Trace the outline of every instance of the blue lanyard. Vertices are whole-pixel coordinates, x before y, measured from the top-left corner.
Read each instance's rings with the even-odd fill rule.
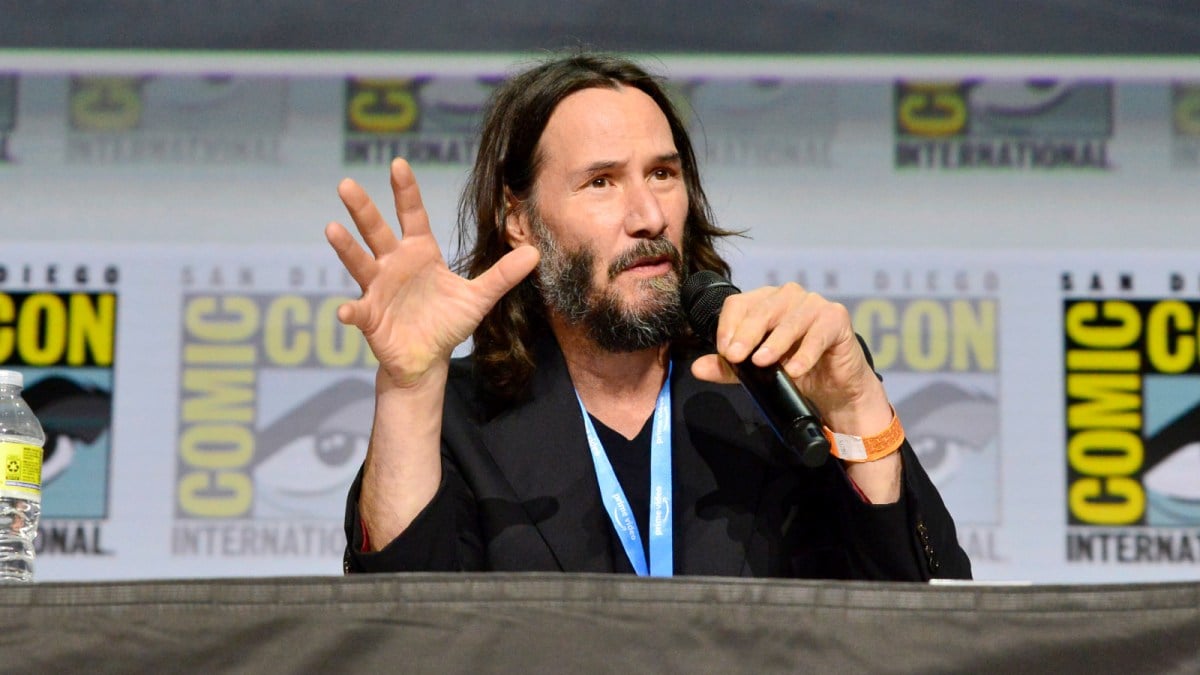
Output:
[[[670,381],[672,365],[669,363],[667,376],[656,402],[652,425],[651,452],[651,476],[649,534],[649,566],[644,552],[640,532],[626,496],[618,480],[583,402],[576,393],[580,406],[603,503],[635,572],[640,576],[673,576],[673,566],[671,444],[671,414]]]

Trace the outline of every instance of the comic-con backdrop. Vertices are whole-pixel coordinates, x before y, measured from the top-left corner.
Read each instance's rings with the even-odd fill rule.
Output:
[[[774,61],[722,64],[693,59],[682,65],[663,62],[673,94],[693,129],[712,201],[723,224],[751,231],[725,249],[742,288],[795,281],[845,304],[869,346],[914,447],[944,495],[980,579],[1049,582],[1189,579],[1200,573],[1200,69],[1048,73],[1046,63],[907,74],[856,61],[833,68]],[[364,455],[371,422],[374,360],[358,333],[337,323],[336,306],[359,292],[322,240],[323,225],[341,216],[333,186],[348,174],[387,204],[386,163],[399,154],[413,162],[448,255],[453,253],[455,196],[474,155],[479,108],[513,61],[483,58],[438,68],[414,58],[326,68],[244,58],[221,63],[172,61],[151,69],[120,61],[94,67],[25,58],[0,74],[0,366],[24,372],[27,397],[48,432],[37,576],[44,580],[339,574],[345,492]]]

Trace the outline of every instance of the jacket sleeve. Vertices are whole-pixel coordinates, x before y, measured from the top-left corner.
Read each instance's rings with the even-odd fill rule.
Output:
[[[970,562],[958,543],[954,524],[936,489],[922,468],[909,443],[905,441],[901,447],[903,469],[901,498],[893,504],[869,504],[855,489],[840,462],[832,461],[820,471],[821,477],[803,482],[796,494],[797,514],[788,537],[792,553],[791,570],[795,576],[815,578],[903,581],[926,581],[932,578],[971,578]]]
[[[900,449],[902,464],[902,493],[897,503],[888,505],[871,505],[856,497],[846,507],[850,537],[848,543],[853,578],[926,581],[934,577],[968,579],[972,576],[970,561],[958,542],[955,525],[937,489],[923,468],[909,441],[905,438]],[[873,356],[861,335],[855,334],[870,366],[874,371]],[[845,480],[849,481],[840,462],[834,462]]]
[[[345,520],[347,546],[344,554],[343,571],[347,574],[360,572],[477,571],[484,568],[473,496],[453,464],[444,454],[441,484],[432,500],[402,533],[377,552],[369,552],[364,528],[358,512],[358,506],[362,477],[361,468],[348,493]]]

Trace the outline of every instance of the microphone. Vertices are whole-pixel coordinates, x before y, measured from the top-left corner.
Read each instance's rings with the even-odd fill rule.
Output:
[[[731,364],[741,384],[760,410],[784,445],[798,454],[800,462],[809,468],[822,465],[830,453],[830,445],[823,433],[821,420],[810,408],[791,379],[778,364],[760,368],[747,359],[739,364]],[[741,292],[738,288],[715,272],[705,270],[688,276],[681,289],[682,304],[689,323],[696,335],[714,344],[719,315],[724,301],[727,297]]]

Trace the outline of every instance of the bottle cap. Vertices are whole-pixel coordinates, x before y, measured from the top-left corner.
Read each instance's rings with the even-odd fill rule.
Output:
[[[23,388],[23,374],[19,372],[10,370],[0,370],[0,386],[9,385],[13,385]]]

